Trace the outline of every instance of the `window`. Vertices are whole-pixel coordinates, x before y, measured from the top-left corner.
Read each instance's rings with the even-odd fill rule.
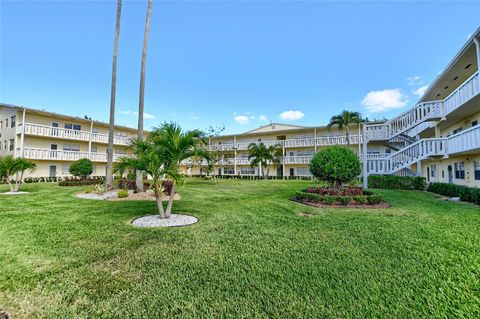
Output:
[[[127,154],[125,149],[114,149],[114,154],[125,155]]]
[[[454,164],[455,168],[455,178],[458,179],[465,179],[465,174],[464,163],[462,162],[458,162]]]
[[[472,122],[471,125],[473,127],[474,127],[478,125],[478,121],[476,120]]]
[[[255,173],[255,169],[251,167],[242,167],[240,171],[241,174],[244,175],[254,175]]]
[[[430,168],[431,173],[431,177],[435,178],[436,176],[436,165],[431,165],[431,170]]]
[[[14,128],[16,125],[16,116],[12,116],[11,119],[11,128]]]
[[[0,129],[4,128],[3,127],[3,121],[0,121]]]
[[[5,128],[8,128],[8,119],[5,119]]]
[[[91,146],[91,152],[93,153],[97,153],[97,146]]]
[[[391,149],[387,148],[385,150],[385,154],[391,154]]]
[[[474,161],[474,176],[475,180],[480,180],[480,161]]]
[[[70,170],[70,165],[66,164],[63,164],[62,167],[62,174],[65,175],[70,175],[69,168]]]
[[[65,151],[79,152],[80,150],[80,146],[76,144],[64,144],[63,149]]]
[[[70,129],[80,131],[81,129],[81,125],[69,123],[65,123],[64,128],[66,129]]]
[[[234,168],[224,168],[224,174],[232,174],[233,176],[234,172]]]
[[[4,140],[4,150],[7,150],[7,142],[8,141]]]
[[[13,151],[14,149],[15,142],[14,139],[10,139],[9,142],[9,151]]]
[[[461,132],[463,128],[461,126],[460,128],[453,130],[453,134],[455,134]]]
[[[297,170],[297,175],[302,176],[311,176],[311,173],[308,167],[298,167]]]

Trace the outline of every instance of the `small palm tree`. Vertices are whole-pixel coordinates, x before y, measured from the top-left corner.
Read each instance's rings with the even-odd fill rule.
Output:
[[[347,142],[347,145],[350,146],[350,135],[349,130],[350,126],[356,124],[358,127],[362,121],[361,114],[358,112],[352,112],[344,110],[341,114],[337,115],[331,117],[330,121],[327,127],[330,128],[333,126],[338,126],[339,130],[345,129],[345,133]]]
[[[176,186],[183,178],[180,168],[180,163],[184,160],[192,158],[204,157],[208,159],[208,155],[202,132],[198,130],[188,131],[183,131],[176,123],[165,123],[160,127],[155,129],[150,133],[146,139],[132,139],[131,147],[135,156],[129,157],[121,157],[115,168],[119,170],[124,170],[128,168],[146,172],[152,176],[154,193],[157,201],[157,205],[160,218],[169,218],[171,214]],[[161,199],[162,187],[161,178],[164,176],[174,182],[170,193],[170,197],[166,209],[163,206]]]
[[[10,192],[18,192],[23,181],[23,176],[25,171],[29,170],[33,170],[36,168],[36,164],[24,158],[15,158],[10,155],[4,157],[0,157],[0,180],[5,178],[10,188]]]
[[[249,154],[248,158],[252,167],[259,166],[259,175],[263,178],[268,177],[269,171],[268,165],[271,163],[275,165],[279,165],[281,161],[282,153],[282,148],[278,145],[266,147],[264,143],[250,143],[248,147]],[[266,175],[264,172],[266,167],[267,169]]]

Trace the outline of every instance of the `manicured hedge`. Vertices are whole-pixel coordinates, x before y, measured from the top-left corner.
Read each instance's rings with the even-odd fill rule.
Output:
[[[296,199],[301,200],[305,200],[316,203],[323,203],[329,205],[333,205],[336,201],[343,205],[347,205],[353,202],[357,204],[365,204],[374,205],[380,203],[382,199],[381,195],[374,193],[370,191],[364,191],[363,195],[347,196],[324,195],[320,195],[316,193],[308,192],[306,190],[302,191],[298,191],[296,194]]]
[[[391,189],[419,190],[425,190],[427,185],[425,177],[416,176],[416,177],[403,176],[387,175],[372,175],[368,177],[368,185],[370,188]]]
[[[445,183],[436,182],[428,184],[428,191],[434,193],[450,197],[460,197],[460,201],[471,202],[480,205],[480,188],[471,187],[460,185]]]
[[[73,178],[66,178],[63,180],[59,182],[59,186],[78,186],[93,185],[101,183],[103,183],[105,179],[104,177],[89,177],[85,179]]]

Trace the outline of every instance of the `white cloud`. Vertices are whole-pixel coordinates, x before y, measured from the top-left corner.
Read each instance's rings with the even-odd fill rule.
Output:
[[[200,115],[199,117],[195,112],[190,112],[189,115],[189,119],[194,120],[198,120],[200,119]]]
[[[367,94],[362,101],[363,106],[364,105],[368,112],[373,113],[396,109],[404,107],[408,102],[402,94],[399,89],[386,89],[384,90],[372,91]]]
[[[421,77],[422,76],[416,75],[415,76],[411,76],[406,79],[407,83],[412,86],[420,85],[424,82],[423,81]]]
[[[420,87],[414,91],[413,92],[414,94],[419,96],[423,96],[428,88],[428,85],[426,85],[421,87]]]
[[[258,117],[259,121],[263,122],[267,121],[267,116],[263,115],[261,115]]]
[[[120,114],[129,115],[133,115],[137,117],[138,117],[138,112],[134,112],[129,110],[120,110],[119,112]],[[144,119],[148,120],[157,118],[156,117],[156,116],[152,114],[144,112],[143,115],[144,115]]]
[[[285,111],[280,114],[280,118],[283,120],[298,120],[304,117],[304,113],[300,111],[296,110],[288,110],[290,111]]]
[[[249,116],[243,115],[236,115],[236,113],[234,113],[234,119],[238,124],[243,125],[247,125],[250,121],[251,120]]]

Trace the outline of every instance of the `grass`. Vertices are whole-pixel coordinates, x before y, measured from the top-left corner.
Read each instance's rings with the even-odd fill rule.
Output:
[[[33,193],[26,195],[0,197],[0,305],[16,318],[32,317],[49,318],[176,318],[217,318],[221,317],[248,318],[480,318],[480,207],[469,204],[446,202],[431,194],[413,191],[380,191],[393,206],[388,209],[357,210],[353,209],[320,209],[301,205],[288,200],[296,191],[309,185],[308,181],[239,181],[221,180],[217,186],[211,181],[189,180],[179,190],[183,199],[175,203],[174,211],[193,214],[200,219],[196,225],[182,228],[142,229],[128,225],[133,218],[155,212],[155,202],[101,202],[77,199],[71,195],[84,188],[59,187],[52,184],[28,184],[22,189]],[[7,188],[0,184],[0,192]]]

